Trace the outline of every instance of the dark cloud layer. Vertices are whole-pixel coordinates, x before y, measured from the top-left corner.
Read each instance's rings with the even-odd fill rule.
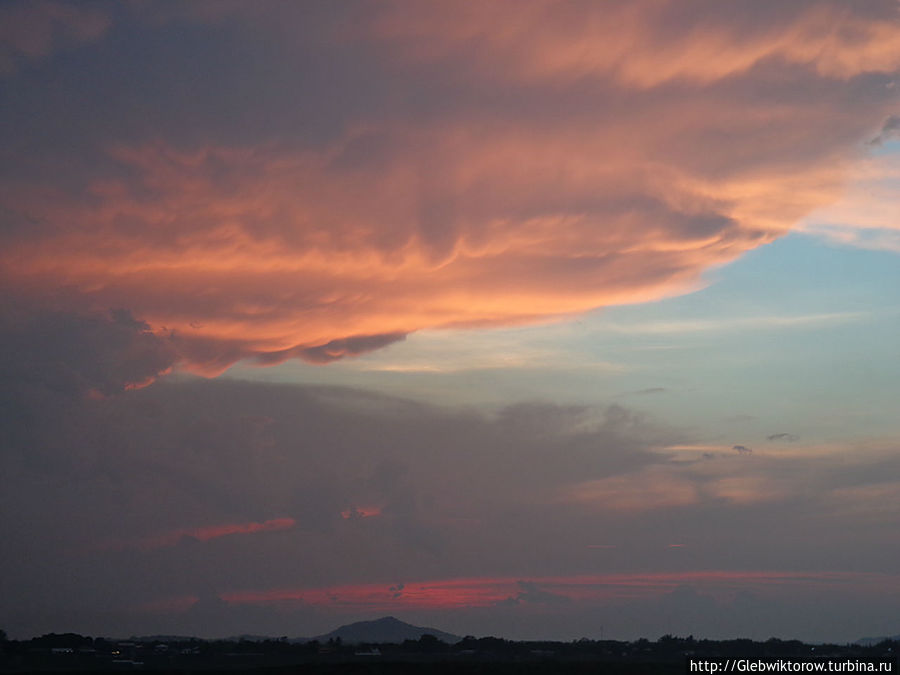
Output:
[[[104,314],[81,314],[58,311],[27,311],[13,309],[0,313],[0,369],[8,383],[34,380],[54,390],[72,394],[93,392],[106,395],[147,384],[172,367],[176,357],[175,349],[169,340],[151,332],[147,324],[134,318],[129,311],[121,309]]]
[[[666,448],[690,439],[619,406],[598,409],[535,404],[514,406],[493,414],[441,408],[353,389],[266,385],[220,380],[163,382],[103,398],[58,394],[53,407],[39,394],[17,400],[20,414],[7,422],[2,467],[0,532],[15,556],[5,557],[0,570],[4,608],[0,621],[16,634],[74,629],[92,633],[184,631],[209,635],[246,632],[315,633],[341,621],[391,611],[383,602],[397,601],[404,617],[464,623],[507,634],[534,634],[550,613],[564,623],[618,611],[634,630],[655,630],[653,598],[669,587],[651,576],[662,571],[677,575],[696,569],[732,570],[736,588],[758,587],[741,569],[897,570],[869,506],[898,488],[883,478],[898,469],[895,454],[877,448],[856,453],[852,473],[843,457],[830,454],[780,459],[755,452],[752,463],[725,454],[717,462],[683,463]],[[637,605],[622,600],[617,580],[590,582],[613,593],[610,599],[578,599],[567,579],[573,574],[625,573],[650,575]],[[459,595],[466,589],[449,581],[462,577],[497,596],[490,610]],[[405,591],[430,580],[446,594],[413,606]],[[805,601],[800,585],[786,601],[796,614]],[[374,583],[381,599],[365,598]],[[52,391],[52,378],[33,389]]]

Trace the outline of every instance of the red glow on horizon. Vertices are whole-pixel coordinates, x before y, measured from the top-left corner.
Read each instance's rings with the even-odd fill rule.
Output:
[[[900,589],[900,578],[870,573],[831,572],[719,571],[706,571],[537,577],[480,577],[437,580],[399,584],[353,584],[314,588],[290,588],[234,591],[222,594],[221,598],[230,604],[273,605],[292,603],[358,610],[385,611],[407,609],[455,609],[493,606],[508,602],[528,601],[527,585],[535,585],[542,591],[580,602],[594,602],[655,597],[670,592],[685,584],[697,585],[707,591],[732,592],[750,587],[757,591],[788,586],[826,589],[838,584],[853,583],[861,587],[882,588],[891,584]]]

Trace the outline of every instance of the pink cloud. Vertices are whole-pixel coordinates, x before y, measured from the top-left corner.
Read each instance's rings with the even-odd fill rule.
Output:
[[[148,550],[171,547],[176,545],[185,538],[193,539],[204,542],[229,536],[251,534],[292,529],[297,524],[293,518],[278,518],[260,522],[232,523],[196,528],[184,528],[170,531],[155,535],[131,540],[120,540],[105,544],[103,548],[117,550],[132,548]]]

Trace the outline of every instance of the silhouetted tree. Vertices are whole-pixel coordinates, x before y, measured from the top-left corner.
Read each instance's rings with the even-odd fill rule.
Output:
[[[422,635],[418,641],[418,646],[421,651],[426,652],[433,652],[441,650],[446,645],[434,635],[426,633]]]

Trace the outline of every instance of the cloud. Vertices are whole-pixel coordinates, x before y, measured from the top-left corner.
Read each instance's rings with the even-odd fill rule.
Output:
[[[740,505],[761,504],[775,502],[783,502],[791,498],[791,485],[789,481],[784,481],[765,472],[752,475],[721,475],[709,481],[704,487],[705,495],[710,498],[725,500],[731,504]]]
[[[791,433],[786,433],[785,432],[772,434],[767,436],[766,439],[771,442],[795,442],[800,440],[799,436]]]
[[[879,146],[890,140],[900,136],[900,115],[892,115],[886,119],[878,135],[870,141],[871,145]]]
[[[350,520],[356,520],[373,517],[381,515],[381,508],[377,506],[364,506],[360,507],[352,506],[341,511],[341,517]]]
[[[563,500],[582,504],[591,508],[620,512],[639,512],[690,505],[696,503],[699,498],[696,486],[692,482],[663,469],[658,468],[631,474],[581,482],[564,488],[562,496]]]
[[[504,74],[528,81],[557,81],[561,78],[609,77],[631,87],[648,88],[674,81],[700,85],[740,76],[768,63],[808,68],[824,77],[846,79],[860,72],[892,72],[900,58],[900,50],[890,39],[895,29],[894,7],[886,1],[850,12],[822,2],[796,2],[788,6],[774,2],[737,2],[727,10],[711,2],[699,2],[687,7],[637,2],[625,6],[600,8],[587,2],[572,2],[562,9],[554,2],[531,2],[524,8],[516,2],[502,2],[463,11],[432,4],[411,7],[402,0],[388,4],[390,9],[375,19],[381,36],[395,45],[395,51],[411,60],[443,62],[463,59],[474,72],[485,61]]]
[[[731,448],[738,453],[743,455],[752,453],[752,449],[746,446],[742,445],[735,445]]]
[[[164,335],[153,334],[148,324],[134,318],[128,310],[118,309],[105,314],[43,310],[7,304],[0,313],[0,372],[4,373],[8,386],[21,386],[29,382],[37,382],[57,392],[106,395],[144,386],[171,369],[177,358],[174,346]]]
[[[132,547],[144,550],[174,546],[178,544],[185,539],[192,539],[202,542],[228,536],[285,530],[293,528],[297,522],[292,518],[275,518],[264,522],[232,523],[196,528],[183,528],[130,541],[126,540],[109,542],[102,545],[103,549],[112,550],[123,549]]]
[[[38,633],[59,630],[64,617],[98,635],[144,624],[128,611],[162,600],[159,623],[177,616],[206,633],[255,622],[270,626],[390,608],[552,614],[556,595],[587,602],[594,623],[605,603],[646,599],[642,615],[652,617],[656,593],[713,585],[684,569],[722,569],[721,593],[747,584],[735,564],[758,570],[758,588],[802,589],[767,569],[888,569],[899,555],[883,535],[898,472],[896,446],[818,448],[794,443],[754,452],[753,461],[619,406],[586,407],[528,403],[492,412],[445,408],[348,389],[161,378],[171,368],[216,376],[237,361],[264,366],[295,358],[322,364],[403,343],[415,331],[529,324],[566,319],[594,308],[653,300],[701,288],[707,271],[782,236],[840,195],[848,180],[880,185],[866,222],[892,232],[895,172],[867,139],[893,131],[900,28],[893,3],[762,2],[630,3],[613,7],[573,3],[354,3],[137,5],[104,19],[107,6],[9,2],[0,9],[0,71],[5,77],[0,149],[0,280],[5,292],[0,317],[0,537],[14,554],[0,561],[1,622]],[[813,327],[860,318],[848,313],[640,325],[635,330],[674,332]],[[553,349],[505,350],[502,338],[473,348],[505,357],[447,359],[452,369],[555,361]],[[572,573],[597,569],[598,559],[610,573],[578,581]],[[839,583],[805,586],[817,599]]]
[[[740,4],[727,14],[715,3],[699,3],[688,10],[639,1],[613,10],[588,3],[559,6],[537,1],[460,10],[435,4],[386,3],[357,14],[355,5],[328,6],[300,19],[289,7],[269,16],[244,6],[213,12],[168,13],[165,21],[133,28],[150,88],[124,76],[117,94],[100,89],[64,127],[79,142],[46,144],[46,124],[18,125],[32,152],[0,186],[4,204],[0,279],[18,295],[46,304],[63,287],[78,312],[127,306],[176,347],[183,367],[213,376],[241,358],[265,365],[296,357],[320,364],[386,346],[420,329],[512,325],[556,320],[599,307],[658,299],[699,288],[705,271],[783,235],[810,211],[834,200],[860,154],[861,142],[882,124],[896,98],[887,85],[900,66],[900,25],[886,5],[836,9],[828,3]],[[235,42],[226,54],[185,43],[163,55],[153,37],[173,34],[186,23],[211,44],[227,24]],[[40,120],[50,107],[37,91],[20,97],[15,118]],[[153,126],[133,116],[134,108],[160,111]],[[310,41],[298,40],[289,26],[311,33]],[[188,70],[204,81],[199,89],[186,80]],[[101,67],[87,57],[84,78]]]
[[[264,366],[282,362],[290,358],[295,357],[311,363],[323,364],[338,360],[347,356],[353,356],[375,350],[405,339],[405,333],[394,333],[385,335],[357,336],[334,340],[322,345],[311,347],[294,348],[280,352],[270,352],[260,355],[256,361]]]
[[[228,380],[164,379],[148,387],[102,398],[68,394],[52,395],[52,378],[19,383],[29,396],[8,395],[0,458],[0,534],[14,555],[2,559],[3,621],[26,633],[58,630],[62,616],[103,635],[123,626],[183,625],[213,636],[255,620],[281,635],[294,619],[316,622],[309,635],[368,612],[463,610],[551,612],[558,606],[540,593],[570,597],[572,612],[695,584],[684,570],[717,569],[737,575],[735,560],[745,569],[813,570],[826,555],[834,570],[883,570],[897,555],[881,536],[896,484],[883,482],[900,471],[896,444],[816,447],[786,443],[776,454],[760,449],[749,463],[720,446],[716,461],[680,462],[678,453],[704,453],[686,432],[667,428],[620,406],[593,408],[532,403],[493,413],[439,407],[352,389],[258,384]],[[198,616],[183,614],[200,598],[224,599],[228,612]],[[614,577],[576,582],[571,575],[600,565]],[[662,586],[614,575],[677,574]],[[502,602],[522,594],[520,602],[504,609]]]
[[[628,334],[680,334],[685,333],[766,331],[770,330],[814,328],[828,324],[849,322],[866,316],[865,312],[835,312],[803,315],[767,315],[685,320],[644,322],[622,324],[606,323],[607,330]]]
[[[571,598],[565,595],[550,592],[541,588],[538,584],[532,581],[527,581],[519,580],[517,583],[521,590],[515,595],[508,599],[516,604],[522,603],[545,604],[558,604],[571,602]]]
[[[900,156],[895,152],[880,151],[856,165],[839,199],[808,214],[798,225],[798,231],[824,237],[842,245],[879,250],[900,251],[900,209],[894,196],[900,188]],[[885,124],[884,141],[890,140],[895,118],[891,116]]]

